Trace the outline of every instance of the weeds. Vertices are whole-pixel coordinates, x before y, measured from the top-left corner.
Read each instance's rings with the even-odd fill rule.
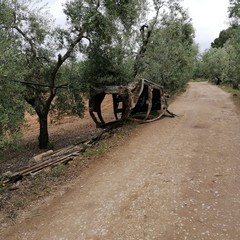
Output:
[[[18,216],[16,211],[15,210],[11,210],[13,211],[10,211],[7,217],[9,219],[12,221],[16,221],[15,220],[17,217]]]
[[[226,92],[233,94],[235,96],[236,96],[240,97],[240,90],[238,89],[233,89],[232,87],[225,85],[221,85],[220,88]]]
[[[106,144],[102,144],[102,143],[96,146],[92,147],[86,149],[85,154],[88,157],[99,157],[105,154],[107,150],[106,146],[104,145]]]
[[[25,199],[23,198],[19,198],[15,200],[13,204],[15,208],[16,207],[18,209],[24,209],[22,208],[26,207],[27,203]]]
[[[65,173],[67,166],[63,164],[59,164],[53,168],[51,174],[51,176],[57,178],[61,176]]]

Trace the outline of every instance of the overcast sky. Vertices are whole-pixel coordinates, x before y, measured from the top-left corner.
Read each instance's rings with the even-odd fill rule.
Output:
[[[217,38],[221,30],[228,28],[228,22],[227,13],[229,4],[229,0],[183,0],[183,6],[189,10],[189,14],[191,18],[196,32],[196,36],[195,40],[199,45],[201,51],[202,51],[210,47],[211,42],[213,42],[215,38]],[[62,4],[67,0],[44,0],[44,2],[48,2],[51,9],[51,13],[56,19],[56,23],[60,23],[64,21],[62,9]]]
[[[213,42],[215,38],[219,36],[220,31],[228,27],[228,12],[229,0],[184,0],[183,6],[189,10],[189,14],[192,19],[193,24],[196,32],[196,37],[195,41],[199,44],[201,51],[202,51],[210,47],[211,42]]]

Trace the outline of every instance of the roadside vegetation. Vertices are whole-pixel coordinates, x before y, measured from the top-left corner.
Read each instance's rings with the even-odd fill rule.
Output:
[[[212,42],[211,47],[198,57],[194,71],[194,79],[200,79],[198,78],[206,79],[210,79],[210,81],[217,85],[223,85],[228,86],[236,90],[240,88],[240,67],[239,69],[240,61],[240,0],[230,0],[229,13],[229,20],[230,24],[229,28],[221,31],[218,38],[217,38]],[[234,94],[238,94],[237,90]],[[228,89],[225,86],[224,89]]]

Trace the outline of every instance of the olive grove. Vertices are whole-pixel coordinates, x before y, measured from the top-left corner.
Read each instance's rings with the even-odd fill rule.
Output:
[[[59,114],[72,114],[83,115],[85,105],[81,93],[87,93],[91,87],[115,84],[125,84],[143,77],[161,84],[171,90],[175,90],[182,87],[192,76],[193,65],[197,52],[197,48],[193,42],[194,32],[190,19],[182,7],[179,0],[153,0],[149,2],[142,0],[123,1],[101,0],[69,0],[64,4],[63,9],[66,19],[66,26],[55,26],[45,7],[41,7],[33,1],[27,0],[0,0],[0,49],[4,49],[0,52],[0,91],[4,88],[6,96],[0,95],[0,112],[5,110],[5,115],[1,115],[0,122],[0,134],[3,139],[13,131],[19,129],[23,120],[25,108],[24,100],[32,107],[38,116],[40,129],[39,136],[39,148],[48,148],[50,142],[48,132],[48,120],[49,112],[55,110]],[[19,114],[8,114],[12,111]]]
[[[211,48],[202,54],[202,57],[197,64],[198,68],[196,72],[199,73],[194,77],[203,77],[212,81],[217,84],[221,83],[231,85],[234,89],[238,89],[240,84],[240,24],[240,0],[230,0],[229,13],[229,20],[230,26],[228,29],[220,31],[219,37],[215,39],[213,43],[211,44]]]

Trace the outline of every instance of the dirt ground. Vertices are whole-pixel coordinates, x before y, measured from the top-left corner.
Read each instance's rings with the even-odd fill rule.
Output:
[[[28,213],[19,218],[15,226],[0,230],[0,239],[13,240],[19,239],[30,240],[61,240],[138,240],[143,239],[172,240],[193,239],[202,240],[236,240],[240,239],[240,139],[240,122],[239,115],[232,100],[231,95],[214,86],[207,83],[190,83],[188,90],[171,104],[169,109],[180,116],[176,118],[165,118],[159,121],[148,124],[138,126],[127,141],[100,159],[91,163],[76,180],[67,186],[52,198],[46,198],[44,202]]]
[[[45,151],[38,148],[38,143],[39,125],[38,120],[36,115],[25,114],[26,123],[23,129],[23,136],[20,143],[18,145],[1,152],[0,153],[0,175],[8,171],[15,172],[22,168],[26,167],[29,163],[29,161],[32,157]],[[87,138],[100,131],[100,129],[96,129],[96,126],[90,117],[88,111],[86,111],[83,118],[68,116],[61,118],[63,119],[57,119],[50,116],[49,119],[49,137],[54,150],[66,147],[72,144],[76,144],[83,139]],[[112,99],[107,95],[102,104],[103,108],[103,115],[107,121],[114,120],[113,116],[112,107]]]

